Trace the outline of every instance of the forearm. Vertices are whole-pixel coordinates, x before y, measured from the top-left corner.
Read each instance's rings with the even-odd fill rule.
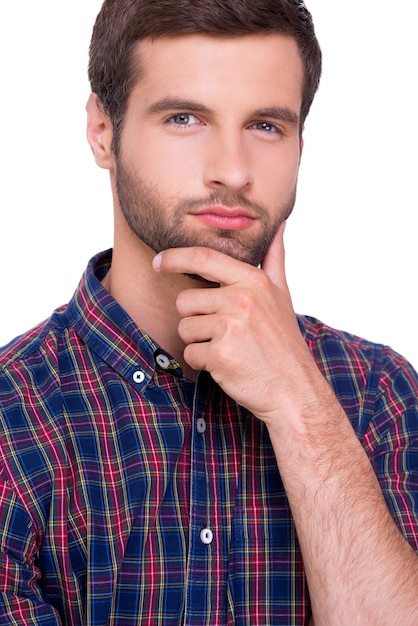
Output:
[[[348,420],[326,382],[320,404],[316,401],[305,406],[303,415],[294,416],[286,425],[270,422],[269,429],[282,478],[294,517],[305,566],[312,604],[315,626],[409,624],[418,623],[418,557],[400,533],[390,515],[371,465]]]

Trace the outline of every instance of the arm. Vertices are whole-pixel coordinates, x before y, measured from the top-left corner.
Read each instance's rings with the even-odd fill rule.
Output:
[[[332,625],[347,624],[414,624],[418,622],[418,591],[417,556],[397,528],[388,510],[370,463],[353,432],[352,427],[330,393],[328,406],[322,408],[322,421],[312,421],[312,428],[306,429],[306,440],[302,442],[299,434],[291,430],[286,432],[270,429],[279,465],[290,502],[305,563],[315,623]],[[295,467],[301,468],[298,473],[293,472]]]
[[[212,250],[203,249],[169,250],[158,257],[157,270],[165,272],[203,273],[208,280],[222,284],[220,289],[190,290],[180,294],[177,304],[180,316],[179,333],[186,346],[184,356],[191,368],[208,370],[224,391],[266,423],[293,514],[303,555],[311,597],[315,626],[406,624],[418,623],[418,558],[397,528],[388,510],[371,464],[339,402],[317,367],[299,331],[285,279],[282,231],[270,249],[262,272]]]

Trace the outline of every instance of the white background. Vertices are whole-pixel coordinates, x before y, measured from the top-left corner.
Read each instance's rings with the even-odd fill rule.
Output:
[[[307,0],[324,53],[324,71],[321,86],[306,126],[297,205],[289,221],[286,236],[288,278],[296,311],[318,317],[329,324],[391,346],[418,367],[418,341],[416,329],[417,244],[416,239],[417,188],[417,44],[416,27],[418,12],[416,0],[368,2],[364,0]],[[1,97],[0,102],[1,137],[0,284],[0,345],[32,326],[70,298],[91,255],[112,245],[112,209],[108,174],[95,166],[85,139],[85,104],[89,91],[86,71],[90,32],[102,0],[74,0],[70,4],[49,0],[22,0],[0,4]]]

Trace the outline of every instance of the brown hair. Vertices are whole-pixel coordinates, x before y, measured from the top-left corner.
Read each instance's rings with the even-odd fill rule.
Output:
[[[98,95],[103,109],[112,121],[114,132],[113,148],[116,153],[130,92],[141,74],[135,55],[138,42],[147,37],[155,38],[170,35],[196,33],[227,37],[258,33],[280,33],[293,36],[299,47],[304,69],[304,82],[301,113],[301,128],[308,113],[319,84],[321,72],[321,52],[315,33],[311,16],[302,0],[104,0],[94,27],[90,47],[89,78],[92,91]]]

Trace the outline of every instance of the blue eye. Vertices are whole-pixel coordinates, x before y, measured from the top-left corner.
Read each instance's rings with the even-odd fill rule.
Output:
[[[277,130],[275,126],[273,124],[266,122],[262,122],[258,124],[257,125],[259,130],[262,130],[268,132],[276,131]]]
[[[171,118],[174,123],[177,124],[181,125],[185,125],[189,124],[191,116],[188,114],[182,113],[176,115]]]
[[[252,129],[260,134],[260,136],[264,135],[265,137],[274,138],[279,138],[285,134],[284,130],[279,126],[271,122],[265,121],[260,121],[258,122],[254,122],[251,127]]]

